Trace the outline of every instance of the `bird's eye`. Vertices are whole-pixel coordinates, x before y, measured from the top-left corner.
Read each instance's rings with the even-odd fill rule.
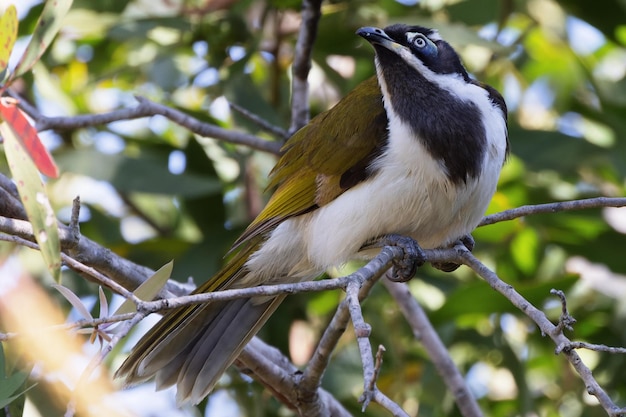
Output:
[[[418,54],[423,57],[434,57],[438,55],[438,49],[436,44],[431,40],[421,33],[414,33],[407,33],[407,41],[410,47],[413,49],[414,53]]]
[[[427,43],[424,38],[420,37],[415,37],[413,41],[413,43],[416,47],[420,48],[424,48],[427,44]]]

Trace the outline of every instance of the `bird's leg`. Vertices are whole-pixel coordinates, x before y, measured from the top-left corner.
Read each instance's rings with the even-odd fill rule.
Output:
[[[403,250],[404,254],[402,258],[393,261],[393,268],[390,275],[388,275],[388,279],[395,282],[405,282],[411,279],[415,276],[417,269],[425,263],[426,259],[425,253],[415,240],[409,237],[396,234],[389,234],[375,239],[363,245],[362,249],[374,247],[395,246],[399,247]]]
[[[445,272],[451,272],[457,269],[461,265],[456,263],[450,262],[432,262],[431,265],[435,268]],[[473,237],[469,234],[462,237],[456,242],[449,247],[453,247],[458,244],[462,244],[471,252],[475,245],[475,241]]]

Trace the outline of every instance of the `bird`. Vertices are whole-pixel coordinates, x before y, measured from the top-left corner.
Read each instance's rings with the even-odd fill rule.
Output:
[[[274,190],[265,207],[233,244],[231,256],[220,271],[196,289],[195,293],[313,280],[333,266],[339,266],[353,259],[369,259],[377,253],[371,242],[390,236],[404,236],[414,240],[421,249],[447,247],[461,241],[472,247],[471,233],[481,220],[496,189],[500,173],[509,152],[506,103],[497,90],[470,77],[453,47],[443,39],[437,30],[415,25],[395,24],[384,28],[364,27],[355,32],[374,47],[375,75],[361,83],[329,110],[318,115],[286,141],[270,177],[268,188]],[[188,306],[167,311],[159,322],[140,339],[116,373],[130,385],[155,377],[158,390],[176,384],[178,404],[197,404],[210,393],[221,376],[284,299],[286,295],[247,298]],[[456,265],[444,264],[441,269],[452,270]]]

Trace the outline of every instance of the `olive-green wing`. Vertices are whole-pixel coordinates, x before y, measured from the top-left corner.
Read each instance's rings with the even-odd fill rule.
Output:
[[[387,138],[387,120],[383,105],[382,95],[375,76],[362,83],[330,110],[320,114],[288,140],[283,148],[283,154],[272,171],[269,188],[277,188],[265,208],[235,243],[234,247],[256,236],[264,234],[288,218],[311,211],[328,203],[345,191],[367,178],[368,174],[367,169],[371,161],[377,157],[383,148]]]

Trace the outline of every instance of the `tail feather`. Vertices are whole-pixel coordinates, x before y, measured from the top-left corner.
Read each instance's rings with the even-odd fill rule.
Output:
[[[236,358],[247,343],[258,331],[285,297],[278,297],[262,304],[258,304],[249,299],[236,300],[225,305],[220,313],[202,333],[201,337],[196,341],[180,371],[177,383],[177,401],[181,403],[188,402],[196,403],[203,399],[210,392],[225,370]]]
[[[258,331],[283,300],[284,295],[272,298],[242,299],[189,306],[168,311],[164,316],[137,344],[129,356],[116,373],[117,377],[125,377],[127,384],[134,384],[156,376],[157,385],[160,389],[177,383],[177,400],[181,403],[191,402],[198,403],[209,393],[221,375],[235,359],[247,343]],[[241,249],[221,271],[197,289],[194,293],[203,293],[229,288],[236,282],[241,283],[247,274],[245,263],[251,254],[257,250],[260,243],[260,238]]]
[[[233,362],[248,342],[258,331],[283,300],[285,296],[280,296],[260,304],[251,299],[241,299],[203,306],[202,311],[189,317],[174,331],[166,335],[157,343],[152,346],[150,352],[135,358],[131,355],[118,371],[118,376],[125,375],[128,383],[136,383],[155,376],[158,390],[177,384],[176,400],[180,404],[191,403],[195,404],[201,401],[213,388],[223,373]]]

